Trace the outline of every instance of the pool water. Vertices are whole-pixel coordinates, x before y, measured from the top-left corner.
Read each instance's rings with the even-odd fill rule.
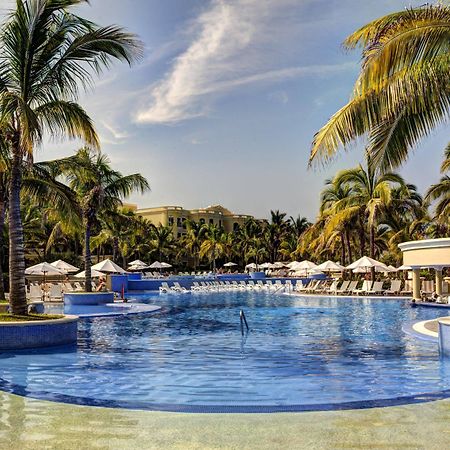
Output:
[[[79,322],[79,341],[78,346],[0,354],[0,388],[25,395],[84,404],[119,407],[181,411],[249,411],[306,410],[372,406],[416,401],[434,397],[422,395],[428,392],[450,397],[450,365],[450,361],[439,358],[437,343],[422,341],[404,333],[401,326],[413,320],[424,320],[446,315],[444,310],[411,308],[405,300],[298,297],[248,292],[227,292],[210,294],[151,297],[151,301],[163,308],[150,315],[84,319]],[[242,338],[239,317],[240,308],[244,309],[251,331]]]

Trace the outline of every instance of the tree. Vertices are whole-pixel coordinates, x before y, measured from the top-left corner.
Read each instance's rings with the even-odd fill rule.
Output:
[[[91,292],[91,258],[90,243],[92,230],[102,211],[113,211],[122,206],[122,199],[127,198],[133,191],[145,192],[149,187],[147,180],[141,174],[135,174],[124,176],[119,172],[112,169],[108,158],[103,154],[94,152],[86,148],[82,148],[73,156],[52,162],[58,169],[60,174],[66,178],[70,187],[75,193],[78,200],[79,212],[84,227],[84,264],[86,280],[85,288],[86,292]]]
[[[163,256],[167,256],[171,251],[174,247],[173,229],[171,225],[167,226],[160,225],[157,227],[153,225],[152,230],[150,237],[150,242],[151,248],[157,255],[158,260],[161,262]]]
[[[85,0],[17,0],[15,10],[0,28],[0,42],[0,131],[7,141],[11,154],[11,163],[9,188],[10,300],[12,314],[27,314],[24,271],[25,267],[23,232],[20,209],[20,198],[24,160],[32,158],[34,147],[41,142],[45,131],[53,137],[80,138],[90,145],[98,147],[98,139],[91,120],[87,114],[77,102],[80,87],[85,88],[91,84],[91,72],[98,73],[114,59],[132,62],[141,52],[141,46],[134,36],[115,26],[100,27],[70,12],[71,8],[85,2]]]
[[[450,59],[449,49],[450,31],[450,6],[439,3],[409,9],[384,16],[366,25],[348,37],[344,44],[348,48],[363,47],[362,69],[355,85],[352,97],[348,103],[332,116],[328,123],[316,133],[311,150],[310,163],[318,159],[326,161],[333,157],[340,146],[346,146],[360,136],[369,135],[369,151],[372,163],[383,171],[393,170],[407,159],[410,150],[425,136],[449,117],[450,86],[448,82]]]
[[[356,210],[359,214],[363,214],[369,230],[369,254],[371,258],[375,258],[375,251],[376,231],[382,211],[391,204],[392,198],[392,191],[394,187],[401,187],[405,186],[405,182],[400,175],[393,173],[381,173],[375,169],[368,157],[366,168],[360,165],[358,168],[341,171],[336,177],[336,183],[349,185],[352,189],[351,194],[344,202],[344,207],[339,214],[334,217],[334,222],[339,222],[341,216],[351,216]],[[372,280],[374,276],[374,271],[372,271]]]
[[[216,260],[222,256],[225,252],[225,234],[222,228],[212,224],[203,224],[203,233],[204,239],[201,245],[200,250],[200,257],[207,257],[209,261],[213,263],[213,272],[216,273]]]
[[[434,218],[436,222],[442,229],[442,236],[448,233],[450,227],[449,223],[450,211],[450,144],[448,144],[445,151],[444,161],[441,166],[441,172],[443,175],[439,182],[431,186],[426,195],[426,200],[430,203],[435,202],[434,213],[435,213]]]

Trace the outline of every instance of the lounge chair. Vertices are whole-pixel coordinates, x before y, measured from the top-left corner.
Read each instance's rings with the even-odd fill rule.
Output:
[[[247,284],[247,289],[253,290],[255,287],[255,285],[254,281],[250,280],[249,280]]]
[[[43,292],[40,286],[38,285],[33,284],[31,285],[30,286],[30,292],[29,296],[30,300],[42,300],[43,296]]]
[[[412,280],[405,280],[405,282],[404,289],[399,293],[402,294],[412,294]]]
[[[331,285],[327,287],[327,288],[323,290],[324,293],[333,294],[335,294],[337,290],[338,282],[339,281],[335,280],[331,283]]]
[[[357,288],[352,291],[352,293],[358,295],[366,293],[371,289],[373,282],[369,280],[364,280],[362,285],[360,289]]]
[[[384,295],[397,295],[400,293],[401,287],[401,280],[392,280],[391,282],[391,286],[387,289],[384,291]]]
[[[339,288],[336,289],[335,293],[338,294],[344,293],[346,292],[348,287],[350,283],[350,281],[348,280],[344,280]]]
[[[62,286],[59,284],[53,284],[50,286],[48,298],[49,296],[49,301],[56,300],[61,300],[62,296]]]
[[[184,287],[179,284],[179,282],[174,282],[173,285],[173,289],[178,292],[183,293],[188,293],[189,291]]]
[[[355,281],[350,281],[350,282],[345,291],[341,292],[345,294],[347,293],[350,294],[357,288],[359,281],[357,280],[353,280]]]
[[[373,284],[372,288],[367,291],[368,294],[383,294],[383,281],[375,281]]]
[[[314,293],[320,284],[322,282],[319,280],[315,282],[311,282],[305,290],[308,293]]]
[[[70,282],[64,282],[62,288],[64,293],[66,292],[70,292],[75,290],[74,289]]]
[[[261,281],[263,280],[258,280],[256,286],[258,288],[263,289],[265,286],[263,282]]]

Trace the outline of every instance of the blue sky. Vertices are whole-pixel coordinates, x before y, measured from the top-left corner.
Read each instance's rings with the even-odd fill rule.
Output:
[[[91,6],[80,7],[80,13],[100,24],[119,24],[138,34],[146,46],[143,60],[131,69],[123,65],[116,65],[99,79],[94,90],[83,97],[80,102],[93,117],[102,140],[102,149],[123,173],[140,172],[149,179],[153,191],[144,195],[131,198],[142,207],[177,205],[193,208],[219,203],[237,212],[267,217],[271,209],[279,209],[293,216],[300,214],[314,220],[317,213],[319,197],[324,181],[340,169],[355,166],[362,159],[362,148],[356,148],[324,169],[306,170],[312,136],[349,97],[358,69],[360,53],[343,51],[341,43],[348,34],[374,18],[410,5],[422,4],[423,0],[417,2],[390,0],[222,0],[91,0]],[[417,184],[422,192],[439,178],[439,167],[448,136],[443,126],[421,144],[401,171],[408,181]],[[49,159],[71,154],[76,148],[75,143],[48,143],[37,151],[37,159]],[[9,0],[0,0],[0,5],[5,7]]]

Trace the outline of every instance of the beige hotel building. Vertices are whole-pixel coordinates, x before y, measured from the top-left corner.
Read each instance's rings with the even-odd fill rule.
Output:
[[[185,221],[189,219],[199,223],[208,224],[213,224],[223,228],[228,232],[232,231],[244,223],[247,219],[253,217],[249,215],[236,214],[232,212],[220,205],[213,205],[205,208],[189,210],[183,208],[179,206],[163,206],[150,208],[136,209],[135,213],[147,219],[156,226],[161,225],[165,226],[170,225],[173,229],[174,236],[179,237],[186,233],[186,226]]]

